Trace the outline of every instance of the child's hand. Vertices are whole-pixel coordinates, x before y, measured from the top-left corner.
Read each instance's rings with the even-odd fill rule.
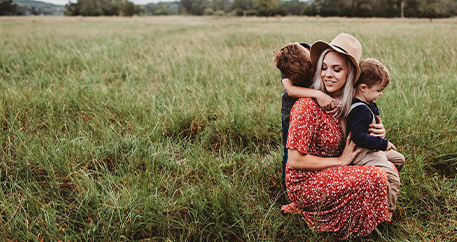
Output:
[[[396,150],[396,148],[389,140],[388,145],[386,151],[393,150],[391,149]]]
[[[328,113],[335,117],[337,117],[335,116],[339,113],[339,109],[338,107],[339,101],[338,101],[334,99],[333,98],[333,102],[332,104],[333,108],[329,110],[325,111]]]
[[[334,103],[334,99],[332,98],[328,95],[324,93],[319,91],[317,95],[316,94],[316,99],[318,103],[319,106],[325,111],[329,111],[334,110],[336,106]]]

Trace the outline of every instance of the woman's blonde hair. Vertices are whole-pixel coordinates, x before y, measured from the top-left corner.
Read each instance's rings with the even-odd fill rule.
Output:
[[[354,89],[353,85],[355,80],[354,79],[355,75],[353,74],[355,69],[351,61],[345,56],[348,70],[347,72],[347,76],[345,85],[343,86],[343,90],[342,94],[338,97],[339,101],[337,108],[339,109],[336,116],[338,119],[342,117],[346,118],[349,113],[352,101],[354,94]],[[330,52],[334,52],[339,53],[330,48],[326,48],[321,54],[318,60],[317,64],[315,68],[316,69],[313,81],[311,88],[321,91],[328,94],[327,90],[326,90],[321,77],[322,66],[323,60],[326,54]]]

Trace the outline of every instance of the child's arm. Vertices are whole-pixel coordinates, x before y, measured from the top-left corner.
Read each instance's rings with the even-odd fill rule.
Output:
[[[386,134],[386,131],[381,120],[379,116],[376,116],[377,122],[376,124],[371,124],[369,125],[370,129],[369,128],[370,135],[374,136],[378,136],[384,138],[385,138]]]
[[[386,151],[390,142],[386,139],[379,136],[374,136],[370,135],[369,130],[369,125],[372,121],[372,113],[367,108],[363,107],[355,107],[349,114],[347,118],[348,126],[348,131],[346,132],[351,132],[351,138],[357,146],[372,150],[376,149]]]
[[[285,89],[289,96],[296,98],[304,98],[302,97],[312,98],[316,99],[320,107],[324,110],[331,110],[336,106],[333,101],[334,101],[330,96],[318,90],[315,90],[310,88],[295,86],[292,82],[292,81],[287,78],[281,80],[283,84]]]

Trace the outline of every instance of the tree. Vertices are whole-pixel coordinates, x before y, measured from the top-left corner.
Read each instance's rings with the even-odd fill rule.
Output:
[[[134,14],[138,14],[143,10],[131,2],[127,0],[77,0],[77,3],[70,3],[65,6],[65,15],[74,16],[80,15],[85,16],[99,16],[103,15],[108,16],[120,15],[127,16],[133,16]]]
[[[3,15],[26,15],[27,11],[31,11],[30,10],[28,7],[24,6],[19,6],[11,0],[0,0],[0,16]]]
[[[154,14],[157,8],[156,4],[157,5],[158,4],[152,3],[148,3],[150,4],[146,4],[144,7],[146,11],[152,14]]]
[[[205,9],[209,7],[210,7],[207,1],[208,0],[181,0],[181,4],[184,9],[188,14],[199,15],[203,15]]]
[[[103,11],[99,5],[100,5],[98,0],[78,0],[76,1],[78,2],[74,3],[69,2],[69,4],[65,5],[66,10],[64,14],[66,15],[73,16],[81,15],[84,16],[98,16],[103,15]]]
[[[298,0],[289,0],[291,1],[286,1],[282,3],[282,7],[283,5],[291,15],[302,15],[305,9],[307,8],[308,4],[307,2],[303,2]]]
[[[123,2],[121,6],[122,6],[121,8],[122,16],[129,16],[129,17],[134,15],[135,13],[135,7],[134,3],[126,0],[126,1]]]
[[[31,10],[31,15],[40,15],[41,13],[41,11],[35,7],[32,7]]]
[[[16,10],[17,5],[10,0],[1,0],[0,3],[0,15],[14,15],[14,14]]]
[[[153,13],[156,15],[168,15],[169,13],[168,9],[166,4],[162,2],[158,2],[160,3],[157,3],[155,12]]]
[[[421,14],[421,17],[425,17],[430,19],[430,22],[432,22],[432,18],[436,18],[449,17],[449,13],[447,7],[446,9],[446,5],[447,1],[443,0],[420,0],[418,8]]]
[[[326,1],[322,0],[318,1],[317,0],[314,2],[316,2],[318,14],[322,16],[342,16],[341,12],[345,9],[342,8],[346,8],[338,1],[340,0],[330,0]]]
[[[270,10],[271,10],[277,6],[278,2],[278,0],[256,0],[254,5],[258,7],[258,12],[263,15],[262,12],[263,12],[266,17],[270,16]]]
[[[99,0],[101,1],[100,5],[103,13],[103,15],[110,16],[115,16],[120,15],[122,9],[123,3],[123,1],[121,0]]]
[[[220,11],[220,10],[224,11],[227,5],[229,5],[228,1],[226,0],[213,0],[212,3],[212,7],[214,11]]]
[[[247,10],[247,8],[246,1],[244,0],[234,0],[232,5],[233,9],[236,9]]]

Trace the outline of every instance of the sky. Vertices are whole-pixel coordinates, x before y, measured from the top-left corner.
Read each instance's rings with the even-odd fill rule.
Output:
[[[135,4],[140,5],[142,5],[153,2],[156,3],[160,1],[164,2],[167,1],[172,1],[170,0],[129,0]],[[36,0],[39,1],[46,2],[60,5],[64,5],[68,3],[70,1],[68,0]],[[71,0],[71,2],[76,2],[76,0]]]

